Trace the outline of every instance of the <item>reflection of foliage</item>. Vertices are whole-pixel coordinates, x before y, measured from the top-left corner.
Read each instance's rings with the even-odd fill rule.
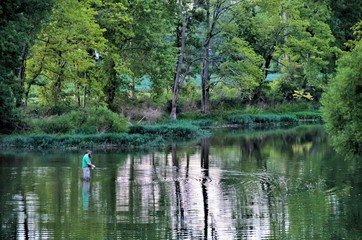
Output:
[[[324,192],[320,191],[315,192],[303,192],[297,193],[293,195],[288,198],[288,208],[291,214],[289,219],[291,227],[289,230],[289,239],[331,239],[330,232],[324,230],[328,223],[328,213],[329,215],[328,207]],[[303,208],[299,207],[303,205]]]
[[[126,154],[114,152],[95,153],[95,161],[103,164],[101,171],[93,172],[89,197],[89,211],[85,213],[81,205],[81,188],[79,165],[80,154],[50,152],[51,154],[10,151],[0,153],[2,167],[0,186],[0,203],[4,206],[0,214],[0,221],[4,229],[0,233],[0,238],[8,239],[12,238],[13,230],[23,226],[39,234],[58,232],[65,237],[83,233],[89,223],[84,221],[84,217],[91,217],[98,220],[92,223],[92,228],[97,230],[92,236],[96,239],[112,238],[117,220],[117,233],[122,239],[134,233],[135,238],[171,238],[179,232],[179,226],[183,225],[184,229],[194,229],[195,218],[202,224],[211,218],[212,224],[201,226],[208,230],[222,222],[229,232],[237,236],[245,235],[244,228],[248,227],[248,237],[252,235],[261,227],[267,230],[262,237],[273,239],[359,239],[361,228],[360,223],[362,214],[361,197],[361,174],[360,159],[350,160],[348,165],[326,143],[326,136],[319,126],[310,126],[281,130],[238,132],[234,130],[227,135],[224,130],[213,138],[201,142],[201,146],[194,144],[188,147],[175,145],[161,152],[153,151],[147,155],[138,151]],[[200,157],[203,150],[210,162],[209,169],[200,167]],[[305,151],[295,151],[293,146],[304,147]],[[14,214],[18,206],[23,210],[20,214]],[[182,219],[178,213],[181,207],[184,214]],[[98,138],[104,141],[110,135]],[[27,217],[27,221],[21,221],[23,216]],[[220,213],[227,215],[215,218]],[[7,171],[9,166],[15,170]]]
[[[306,178],[298,178],[294,180],[289,182],[290,184],[291,193],[297,193],[301,191],[322,191],[324,190],[326,186],[325,179],[319,178],[314,179]]]
[[[311,142],[305,142],[307,143],[299,144],[292,144],[292,148],[294,153],[302,153],[307,151],[308,152],[309,152],[313,145],[313,143]]]

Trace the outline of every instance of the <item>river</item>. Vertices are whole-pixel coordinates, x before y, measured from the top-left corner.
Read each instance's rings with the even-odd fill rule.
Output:
[[[48,151],[0,150],[0,221],[1,225],[0,239],[223,239],[362,239],[362,159],[346,158],[336,153],[330,145],[328,136],[322,127],[313,125],[288,129],[258,130],[218,129],[211,137],[195,143],[172,143],[166,149],[137,152],[122,152],[115,150],[93,150],[92,162],[97,166],[91,173],[91,181],[82,181],[81,160],[84,151]]]

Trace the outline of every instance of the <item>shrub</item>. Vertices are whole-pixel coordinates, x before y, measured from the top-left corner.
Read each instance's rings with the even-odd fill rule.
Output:
[[[170,122],[162,124],[146,125],[134,125],[130,127],[129,132],[131,134],[142,134],[149,135],[154,137],[157,136],[161,136],[168,139],[191,139],[197,136],[203,136],[207,133],[197,126],[193,124],[189,121],[176,121],[174,122]]]
[[[47,118],[39,119],[34,121],[32,125],[36,131],[40,131],[40,132],[57,134],[60,133],[65,133],[69,132],[73,129],[73,125],[71,121],[68,119],[66,115],[60,115],[62,116],[58,116]]]
[[[126,118],[105,108],[92,108],[85,112],[86,118],[85,123],[81,124],[79,132],[86,133],[100,133],[111,132],[115,133],[126,132],[128,129],[128,124]]]
[[[0,129],[0,133],[3,133],[8,134],[22,129],[26,126],[22,119],[23,119],[23,117],[20,111],[16,107],[15,102],[15,98],[12,90],[11,87],[4,83],[0,81],[0,124],[1,128]]]
[[[74,111],[58,116],[54,116],[47,118],[34,120],[31,124],[35,132],[40,132],[52,134],[79,133],[84,134],[103,133],[110,132],[119,133],[128,131],[128,123],[125,117],[109,110],[105,108],[89,108],[91,109]]]
[[[332,137],[333,143],[339,152],[354,153],[362,153],[362,110],[362,63],[362,41],[360,41],[352,51],[344,56],[339,60],[336,77],[330,83],[325,93],[322,97],[322,106],[323,118],[326,123],[327,130]]]
[[[242,114],[244,115],[233,115],[226,117],[226,121],[229,123],[236,124],[245,125],[252,124],[253,122],[253,120],[250,115]]]

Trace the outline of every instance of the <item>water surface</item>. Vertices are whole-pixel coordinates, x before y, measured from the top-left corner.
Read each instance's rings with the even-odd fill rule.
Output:
[[[361,159],[347,159],[335,153],[328,143],[328,137],[322,128],[314,126],[293,129],[266,131],[218,130],[213,137],[201,140],[198,144],[171,144],[167,149],[144,152],[123,152],[94,150],[92,161],[98,167],[91,172],[91,182],[82,181],[81,162],[82,152],[0,151],[0,218],[1,224],[0,239],[211,239],[362,239],[362,233],[362,198]]]

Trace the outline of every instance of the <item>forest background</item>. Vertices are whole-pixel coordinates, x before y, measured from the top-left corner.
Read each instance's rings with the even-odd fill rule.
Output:
[[[362,1],[356,0],[149,0],[3,0],[0,4],[0,128],[1,134],[46,132],[51,133],[86,133],[127,132],[131,124],[160,122],[170,119],[222,119],[231,122],[246,122],[245,114],[258,114],[262,113],[281,114],[306,111],[313,112],[321,109],[328,130],[335,135],[335,141],[345,146],[352,145],[359,150],[362,142],[362,129],[360,124],[362,81],[362,42]]]

